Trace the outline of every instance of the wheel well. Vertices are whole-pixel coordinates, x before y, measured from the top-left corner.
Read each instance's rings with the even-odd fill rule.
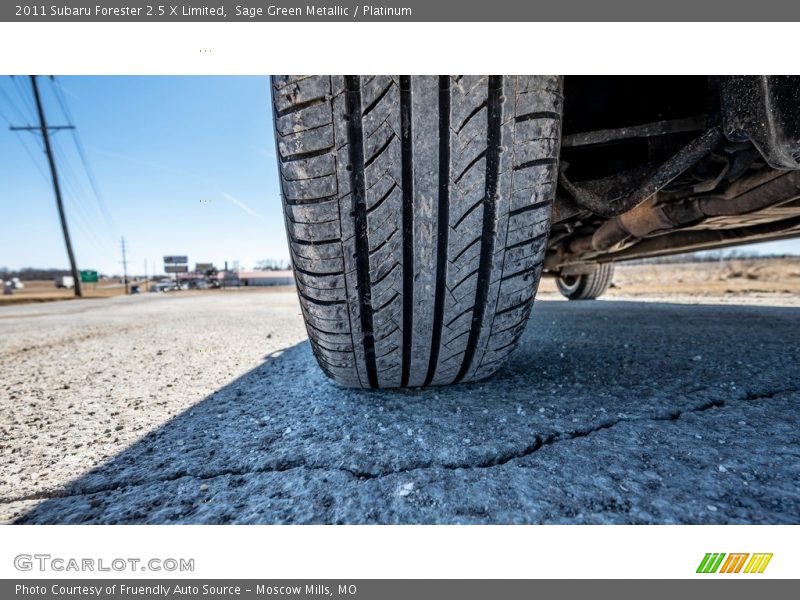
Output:
[[[545,269],[556,274],[568,266],[587,265],[798,236],[800,232],[800,109],[790,100],[800,94],[800,77],[744,76],[566,76],[558,186]]]

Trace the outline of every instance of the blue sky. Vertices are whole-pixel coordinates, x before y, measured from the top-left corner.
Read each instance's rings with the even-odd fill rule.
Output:
[[[101,198],[96,198],[70,131],[54,134],[54,145],[62,179],[68,217],[79,268],[121,273],[120,236],[126,236],[130,272],[137,273],[161,267],[164,254],[187,254],[191,262],[213,262],[220,267],[227,261],[251,268],[261,259],[288,259],[277,179],[267,77],[80,77],[38,78],[49,123],[55,125],[68,122],[54,91],[58,85],[75,124]],[[45,158],[38,134],[9,132],[7,121],[16,125],[35,123],[34,107],[28,78],[1,76],[0,81],[0,267],[19,268],[26,266],[64,268],[68,265]],[[758,245],[760,252],[800,253],[800,240]]]
[[[143,272],[145,260],[160,268],[164,254],[187,254],[191,263],[238,261],[242,267],[251,267],[261,259],[288,259],[275,162],[268,79],[264,77],[60,77],[55,80],[73,118],[103,204],[96,199],[70,131],[57,132],[53,137],[72,238],[79,267],[108,273],[121,272],[120,236],[126,237],[130,272]],[[0,267],[67,267],[67,261],[45,155],[38,133],[10,133],[6,119],[16,125],[35,123],[29,78],[0,77],[0,201],[1,210]],[[50,78],[38,78],[49,124],[67,123]]]

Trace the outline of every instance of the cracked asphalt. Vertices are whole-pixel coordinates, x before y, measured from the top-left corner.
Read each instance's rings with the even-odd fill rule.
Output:
[[[19,523],[800,523],[800,308],[604,300],[593,302],[538,301],[518,351],[496,377],[483,383],[421,390],[370,392],[342,389],[326,379],[313,360],[294,293],[233,292],[159,295],[1,307],[0,320],[0,520]]]

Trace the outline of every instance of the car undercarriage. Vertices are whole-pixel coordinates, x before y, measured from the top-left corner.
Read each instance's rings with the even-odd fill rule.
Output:
[[[552,226],[544,267],[546,274],[571,277],[593,272],[598,264],[800,236],[800,118],[800,78],[770,76],[688,77],[637,77],[565,76],[562,140],[557,192],[552,213]]]
[[[542,274],[556,277],[558,290],[571,301],[596,299],[612,285],[616,262],[800,236],[800,77],[763,76],[478,76],[378,76],[275,76],[272,81],[278,161],[290,249],[309,336],[322,369],[342,385],[367,388],[414,387],[484,380],[508,358],[527,324]]]

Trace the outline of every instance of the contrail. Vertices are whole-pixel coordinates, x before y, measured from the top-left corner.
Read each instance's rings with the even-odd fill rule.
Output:
[[[135,164],[139,164],[170,173],[189,177],[206,184],[209,184],[209,182],[197,174],[144,160],[110,151],[101,150],[96,148],[92,148],[94,152],[102,155],[127,161]]]
[[[242,202],[225,192],[222,192],[223,196],[232,203],[244,211],[262,221],[266,220],[259,214]]]
[[[242,202],[221,189],[216,185],[205,178],[194,173],[189,172],[159,164],[112,152],[95,149],[97,153],[157,169],[167,172],[184,176],[194,179],[212,187],[227,200],[248,214],[262,221],[265,221],[264,217]]]

